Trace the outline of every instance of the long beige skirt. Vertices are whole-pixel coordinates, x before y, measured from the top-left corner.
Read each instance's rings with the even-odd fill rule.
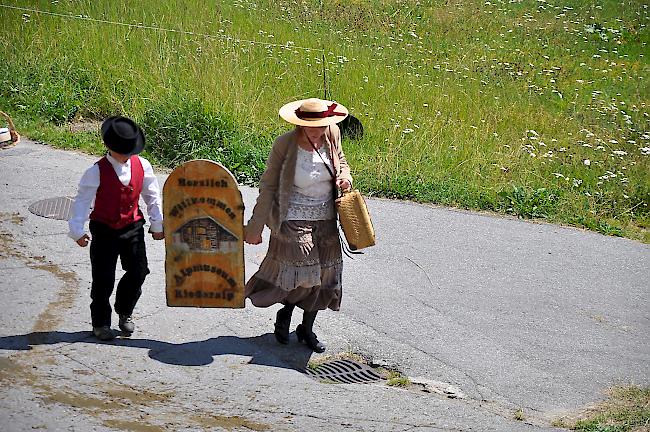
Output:
[[[341,279],[342,273],[342,258],[341,247],[336,220],[327,220],[323,221],[286,221],[282,223],[279,233],[272,233],[267,253],[258,271],[248,281],[245,288],[245,294],[257,307],[267,307],[277,303],[291,303],[306,311],[314,311],[328,309],[339,310],[342,293]]]

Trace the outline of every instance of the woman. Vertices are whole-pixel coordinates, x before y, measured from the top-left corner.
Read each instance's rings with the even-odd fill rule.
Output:
[[[287,344],[289,340],[289,328],[293,309],[297,306],[304,310],[302,323],[295,328],[298,340],[317,352],[324,352],[325,346],[313,332],[313,325],[318,311],[326,309],[339,310],[341,298],[342,258],[334,202],[336,188],[344,190],[351,188],[352,178],[341,145],[341,134],[336,124],[344,119],[348,112],[346,108],[333,102],[313,98],[288,103],[279,110],[280,116],[289,123],[296,125],[294,129],[276,139],[260,182],[260,192],[252,215],[245,229],[245,241],[250,244],[261,244],[264,225],[270,227],[271,235],[268,251],[258,271],[246,284],[246,295],[256,307],[267,307],[280,302],[284,305],[277,313],[274,334],[279,343]]]

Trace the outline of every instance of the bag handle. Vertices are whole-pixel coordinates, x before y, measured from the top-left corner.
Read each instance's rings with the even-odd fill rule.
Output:
[[[4,112],[0,110],[0,116],[4,117],[9,127],[8,127],[11,139],[8,143],[3,144],[0,148],[4,149],[12,146],[16,144],[20,141],[20,136],[17,132],[14,124],[10,116]]]
[[[6,120],[8,124],[10,132],[11,131],[15,131],[15,126],[10,116],[4,112],[2,111],[0,111],[0,115],[4,117]]]

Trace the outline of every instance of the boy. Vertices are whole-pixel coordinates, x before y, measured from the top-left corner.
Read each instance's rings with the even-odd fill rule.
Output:
[[[126,272],[118,283],[115,300],[115,311],[119,316],[119,327],[123,336],[130,336],[135,328],[131,315],[141,294],[141,286],[149,273],[144,240],[144,218],[138,204],[141,194],[146,204],[151,226],[149,231],[156,241],[164,238],[160,189],[151,165],[147,160],[137,155],[144,149],[145,140],[143,132],[131,119],[115,116],[104,120],[101,129],[102,139],[108,150],[108,154],[86,170],[81,179],[69,222],[69,235],[80,247],[86,247],[90,240],[90,256],[92,272],[91,303],[90,307],[94,337],[104,341],[115,338],[115,334],[111,328],[111,308],[109,300],[114,287],[117,258],[121,257],[121,265]],[[92,240],[84,231],[84,225],[88,218]]]

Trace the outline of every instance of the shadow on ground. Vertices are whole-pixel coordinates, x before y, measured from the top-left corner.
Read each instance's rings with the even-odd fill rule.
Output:
[[[31,350],[34,345],[52,345],[62,343],[71,344],[75,343],[106,344],[131,348],[143,348],[149,350],[148,357],[166,364],[185,366],[202,366],[210,364],[214,361],[214,356],[231,354],[251,357],[249,364],[263,365],[300,371],[304,372],[312,352],[303,345],[299,345],[295,342],[285,346],[278,345],[271,333],[254,337],[244,338],[233,336],[220,336],[200,341],[188,342],[178,344],[148,339],[126,338],[119,338],[106,342],[101,342],[94,338],[90,332],[84,331],[71,332],[57,331],[49,332],[34,332],[26,334],[0,337],[0,350]]]

